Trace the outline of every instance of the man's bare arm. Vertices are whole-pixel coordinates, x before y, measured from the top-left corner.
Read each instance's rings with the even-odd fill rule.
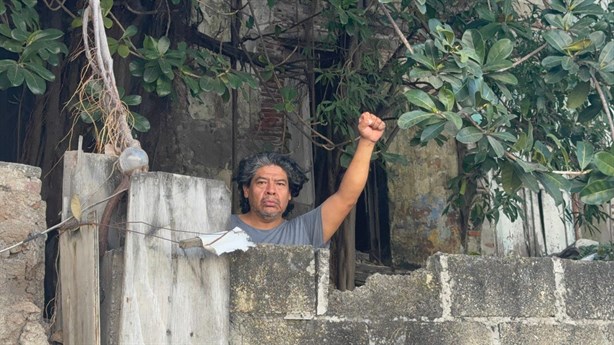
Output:
[[[322,205],[323,238],[325,242],[329,241],[356,203],[367,181],[371,156],[376,143],[381,137],[385,128],[384,122],[376,116],[370,113],[366,112],[361,115],[359,120],[358,129],[360,137],[356,151],[352,160],[341,182],[339,189],[325,201]]]

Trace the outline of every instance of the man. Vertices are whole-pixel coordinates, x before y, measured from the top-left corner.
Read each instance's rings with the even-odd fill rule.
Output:
[[[367,181],[370,159],[376,143],[381,137],[385,128],[385,123],[375,115],[365,112],[359,117],[358,128],[360,136],[355,154],[341,182],[339,189],[314,210],[288,221],[284,219],[292,207],[290,200],[298,195],[307,178],[297,163],[285,156],[274,153],[265,153],[247,157],[240,162],[237,174],[234,179],[238,184],[241,201],[242,215],[232,215],[229,224],[230,229],[237,227],[243,229],[255,243],[266,243],[299,245],[303,244],[318,247],[325,247],[335,232],[356,203]]]

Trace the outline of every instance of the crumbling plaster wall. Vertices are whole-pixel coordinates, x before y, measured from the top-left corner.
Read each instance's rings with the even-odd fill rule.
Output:
[[[41,236],[22,245],[0,254],[0,344],[48,344],[46,330],[48,326],[42,319],[43,302],[44,254],[45,238]],[[41,185],[39,168],[18,164],[0,162],[0,249],[4,249],[26,239],[30,235],[45,229],[45,205],[40,196]]]
[[[298,121],[296,116],[309,117],[309,108],[299,104],[299,114],[293,114],[293,121],[286,121],[283,115],[272,108],[281,98],[277,91],[277,85],[271,81],[266,85],[260,85],[257,91],[244,86],[237,93],[237,109],[233,120],[232,101],[225,101],[216,93],[204,93],[194,98],[180,81],[174,84],[176,98],[161,106],[142,110],[143,114],[152,120],[152,130],[141,137],[144,148],[150,156],[150,166],[152,170],[223,180],[230,188],[233,165],[233,127],[235,131],[234,150],[237,161],[250,154],[265,151],[289,151],[306,169],[311,169],[311,145],[305,144],[305,137],[291,124]],[[274,32],[277,22],[297,22],[309,16],[313,4],[309,1],[278,1],[273,9],[269,8],[266,0],[252,2],[244,11],[253,9],[256,22],[263,33]],[[194,21],[200,20],[198,27],[201,32],[222,42],[230,42],[230,16],[220,15],[232,12],[227,1],[207,0],[200,2],[200,14],[192,16]],[[280,62],[291,50],[286,51],[284,47],[267,42],[267,55]],[[309,184],[303,194],[312,194],[296,201],[299,211],[313,207],[313,190]],[[251,53],[262,52],[264,48],[248,39],[244,47]],[[297,87],[298,93],[308,100],[306,88]],[[290,82],[282,79],[281,86]],[[239,64],[238,68],[248,71],[245,67]],[[241,29],[243,33],[248,29],[243,25]]]
[[[413,146],[409,143],[413,135],[412,131],[402,130],[397,135],[388,149],[407,158],[408,164],[388,164],[388,190],[390,219],[391,247],[394,266],[421,266],[429,256],[437,252],[462,253],[462,248],[459,216],[453,211],[444,215],[443,211],[446,206],[450,191],[446,189],[448,180],[458,174],[458,164],[455,141],[451,140],[440,146],[432,142],[425,146]]]
[[[264,344],[397,344],[430,344],[551,345],[583,344],[602,345],[614,343],[614,294],[610,293],[614,280],[614,262],[584,262],[553,258],[488,257],[440,254],[428,258],[426,268],[415,271],[408,275],[375,275],[368,278],[365,286],[345,292],[327,288],[327,251],[314,252],[310,247],[289,247],[261,245],[244,253],[233,254],[231,258],[231,344],[239,345]]]

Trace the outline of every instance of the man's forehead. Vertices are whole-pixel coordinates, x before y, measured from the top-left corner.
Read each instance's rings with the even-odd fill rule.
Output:
[[[279,179],[288,180],[287,174],[284,169],[279,166],[275,165],[267,165],[257,169],[254,175],[253,179],[260,178],[272,178]]]

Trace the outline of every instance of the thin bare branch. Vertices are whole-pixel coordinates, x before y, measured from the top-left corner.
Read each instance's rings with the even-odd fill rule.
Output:
[[[388,10],[385,5],[380,6],[383,10],[390,23],[393,27],[398,36],[406,47],[410,53],[414,53],[413,49],[410,44],[407,40],[405,36],[400,29],[390,14]]]

